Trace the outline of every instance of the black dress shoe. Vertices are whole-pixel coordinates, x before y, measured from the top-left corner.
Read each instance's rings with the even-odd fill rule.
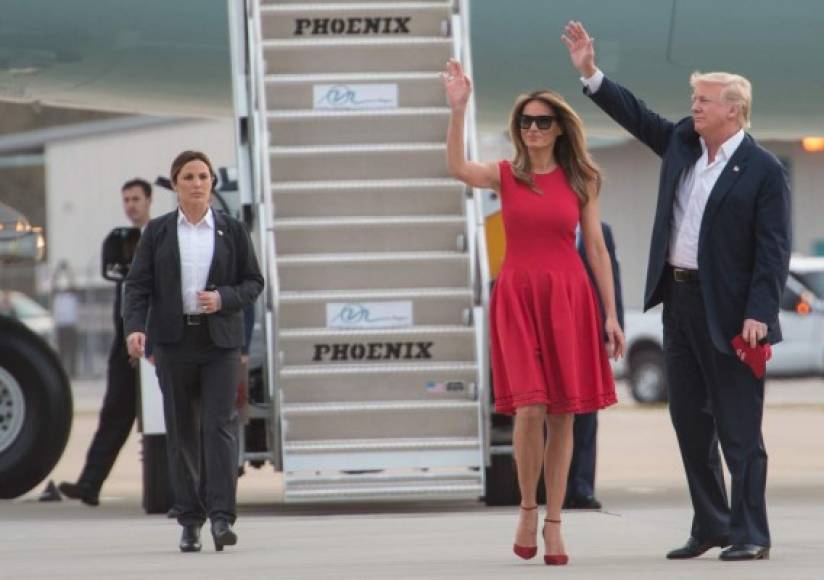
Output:
[[[201,551],[200,530],[200,525],[187,525],[183,526],[179,547],[181,552],[197,552]]]
[[[730,544],[726,539],[711,541],[704,541],[698,540],[691,536],[683,546],[670,551],[666,554],[667,559],[687,559],[697,557],[703,554],[710,549],[714,547],[724,547]]]
[[[735,544],[721,552],[719,559],[729,561],[764,560],[769,560],[770,548],[767,546],[763,546],[752,544]]]
[[[211,529],[216,551],[222,551],[224,546],[231,545],[235,545],[237,542],[237,536],[229,523],[225,520],[216,520],[212,522]]]
[[[79,500],[83,503],[90,506],[99,506],[99,492],[88,485],[79,483],[61,482],[58,486],[58,491],[67,498]]]
[[[564,509],[568,509],[572,510],[576,509],[589,510],[598,510],[602,509],[602,504],[594,496],[590,495],[588,496],[580,496],[567,498],[562,507]]]

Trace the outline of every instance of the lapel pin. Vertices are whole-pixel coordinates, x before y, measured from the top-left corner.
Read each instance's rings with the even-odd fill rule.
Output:
[[[739,171],[739,166],[735,165],[733,168],[734,173]]]
[[[218,229],[217,231],[218,235],[222,236],[224,235],[222,230]],[[737,172],[737,167],[735,169]]]

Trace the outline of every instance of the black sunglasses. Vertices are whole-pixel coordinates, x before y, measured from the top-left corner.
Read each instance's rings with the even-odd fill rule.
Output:
[[[530,129],[534,122],[539,130],[546,130],[550,129],[555,119],[554,116],[547,115],[533,116],[524,114],[520,114],[518,122],[521,129],[526,130]]]

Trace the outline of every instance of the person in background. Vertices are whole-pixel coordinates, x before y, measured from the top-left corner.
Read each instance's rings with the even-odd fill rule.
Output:
[[[77,376],[77,366],[79,334],[78,330],[79,312],[79,298],[71,268],[66,260],[62,260],[58,263],[52,278],[53,295],[52,300],[52,312],[55,324],[57,348],[63,365],[69,377],[73,378]]]
[[[576,415],[573,428],[573,452],[567,484],[567,491],[563,506],[564,509],[601,509],[601,503],[595,496],[596,453],[597,447],[597,412]],[[602,222],[603,237],[610,257],[614,282],[615,301],[619,325],[624,329],[624,313],[619,263],[611,227],[607,223]],[[576,238],[577,247],[591,280],[595,283],[595,279],[588,261],[579,227]],[[599,305],[604,316],[603,304],[599,296]]]
[[[61,482],[58,488],[63,495],[72,499],[77,499],[90,506],[98,506],[100,491],[132,429],[136,416],[137,384],[136,360],[129,356],[126,346],[121,310],[123,286],[122,281],[115,284],[113,322],[115,331],[108,359],[106,389],[100,413],[98,426],[87,453],[85,464],[76,482]],[[133,227],[143,230],[149,220],[152,197],[152,189],[149,183],[141,179],[134,179],[125,183],[120,190],[124,212]]]

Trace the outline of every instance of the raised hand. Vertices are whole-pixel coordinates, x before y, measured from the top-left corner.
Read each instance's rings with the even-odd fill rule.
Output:
[[[573,65],[583,77],[588,78],[595,74],[596,70],[593,40],[579,21],[569,21],[565,27],[564,33],[561,37],[562,42],[566,45],[569,51],[571,61]]]
[[[465,74],[459,62],[454,58],[447,61],[445,72],[441,75],[451,110],[464,110],[471,94],[472,87],[470,79]]]

